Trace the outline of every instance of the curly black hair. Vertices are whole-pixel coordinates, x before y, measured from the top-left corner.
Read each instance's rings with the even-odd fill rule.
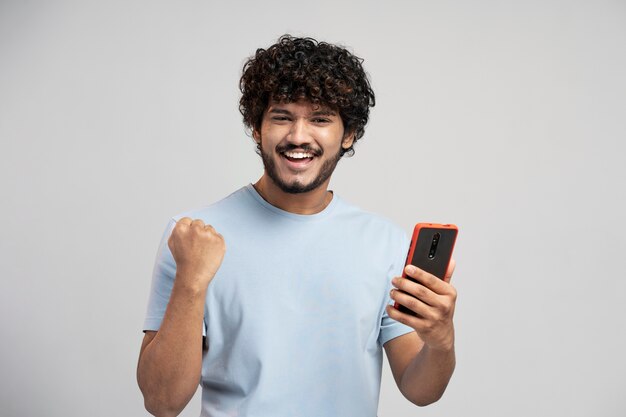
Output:
[[[238,105],[246,127],[252,130],[260,129],[263,115],[270,101],[285,102],[294,102],[302,99],[337,110],[343,122],[346,135],[354,132],[354,140],[351,147],[342,151],[341,156],[347,153],[351,157],[354,153],[353,144],[363,136],[369,116],[369,108],[375,106],[375,96],[362,65],[363,60],[349,52],[345,48],[308,38],[293,37],[287,34],[280,37],[276,43],[267,49],[258,48],[254,56],[249,58],[244,65],[240,85],[242,96]]]

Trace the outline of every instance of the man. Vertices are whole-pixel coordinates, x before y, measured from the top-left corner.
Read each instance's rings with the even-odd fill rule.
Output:
[[[202,416],[346,416],[364,417],[377,415],[383,346],[397,384],[406,399],[423,406],[440,399],[455,367],[453,316],[456,294],[450,283],[454,261],[444,281],[417,269],[405,270],[417,283],[400,278],[409,243],[403,231],[385,219],[352,206],[327,189],[333,170],[344,153],[352,154],[355,142],[362,137],[374,96],[360,59],[342,48],[310,39],[285,36],[267,50],[259,49],[243,68],[240,109],[265,165],[262,178],[214,204],[173,217],[166,229],[157,256],[138,369],[138,380],[148,411],[157,416],[175,416],[186,406],[200,382],[203,388]],[[416,316],[401,313],[389,304],[395,300],[416,312]]]

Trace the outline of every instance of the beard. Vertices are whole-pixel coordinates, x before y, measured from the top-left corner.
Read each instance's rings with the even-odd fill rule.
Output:
[[[273,182],[285,193],[294,194],[304,193],[312,191],[320,186],[331,176],[335,169],[337,164],[343,155],[341,147],[338,152],[322,163],[322,165],[316,177],[306,185],[298,180],[288,183],[281,179],[277,171],[275,162],[271,155],[267,154],[259,142],[258,147],[258,152],[262,159],[265,171]],[[298,148],[307,151],[313,151],[316,158],[320,158],[324,155],[322,150],[315,150],[306,146],[287,145],[282,147],[277,147],[277,153],[280,155],[285,151]]]

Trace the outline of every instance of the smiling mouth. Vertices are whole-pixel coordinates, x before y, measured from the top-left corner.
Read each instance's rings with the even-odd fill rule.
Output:
[[[280,153],[284,158],[293,163],[304,163],[312,161],[315,156],[314,152],[306,151],[286,151]]]

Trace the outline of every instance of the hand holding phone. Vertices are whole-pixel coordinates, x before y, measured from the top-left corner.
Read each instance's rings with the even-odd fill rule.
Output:
[[[451,224],[419,223],[415,226],[405,265],[413,265],[443,280],[450,263],[454,246],[458,232],[457,226]],[[414,312],[396,301],[394,307],[404,313],[416,316]],[[413,278],[409,277],[403,269],[402,277],[415,281]]]

